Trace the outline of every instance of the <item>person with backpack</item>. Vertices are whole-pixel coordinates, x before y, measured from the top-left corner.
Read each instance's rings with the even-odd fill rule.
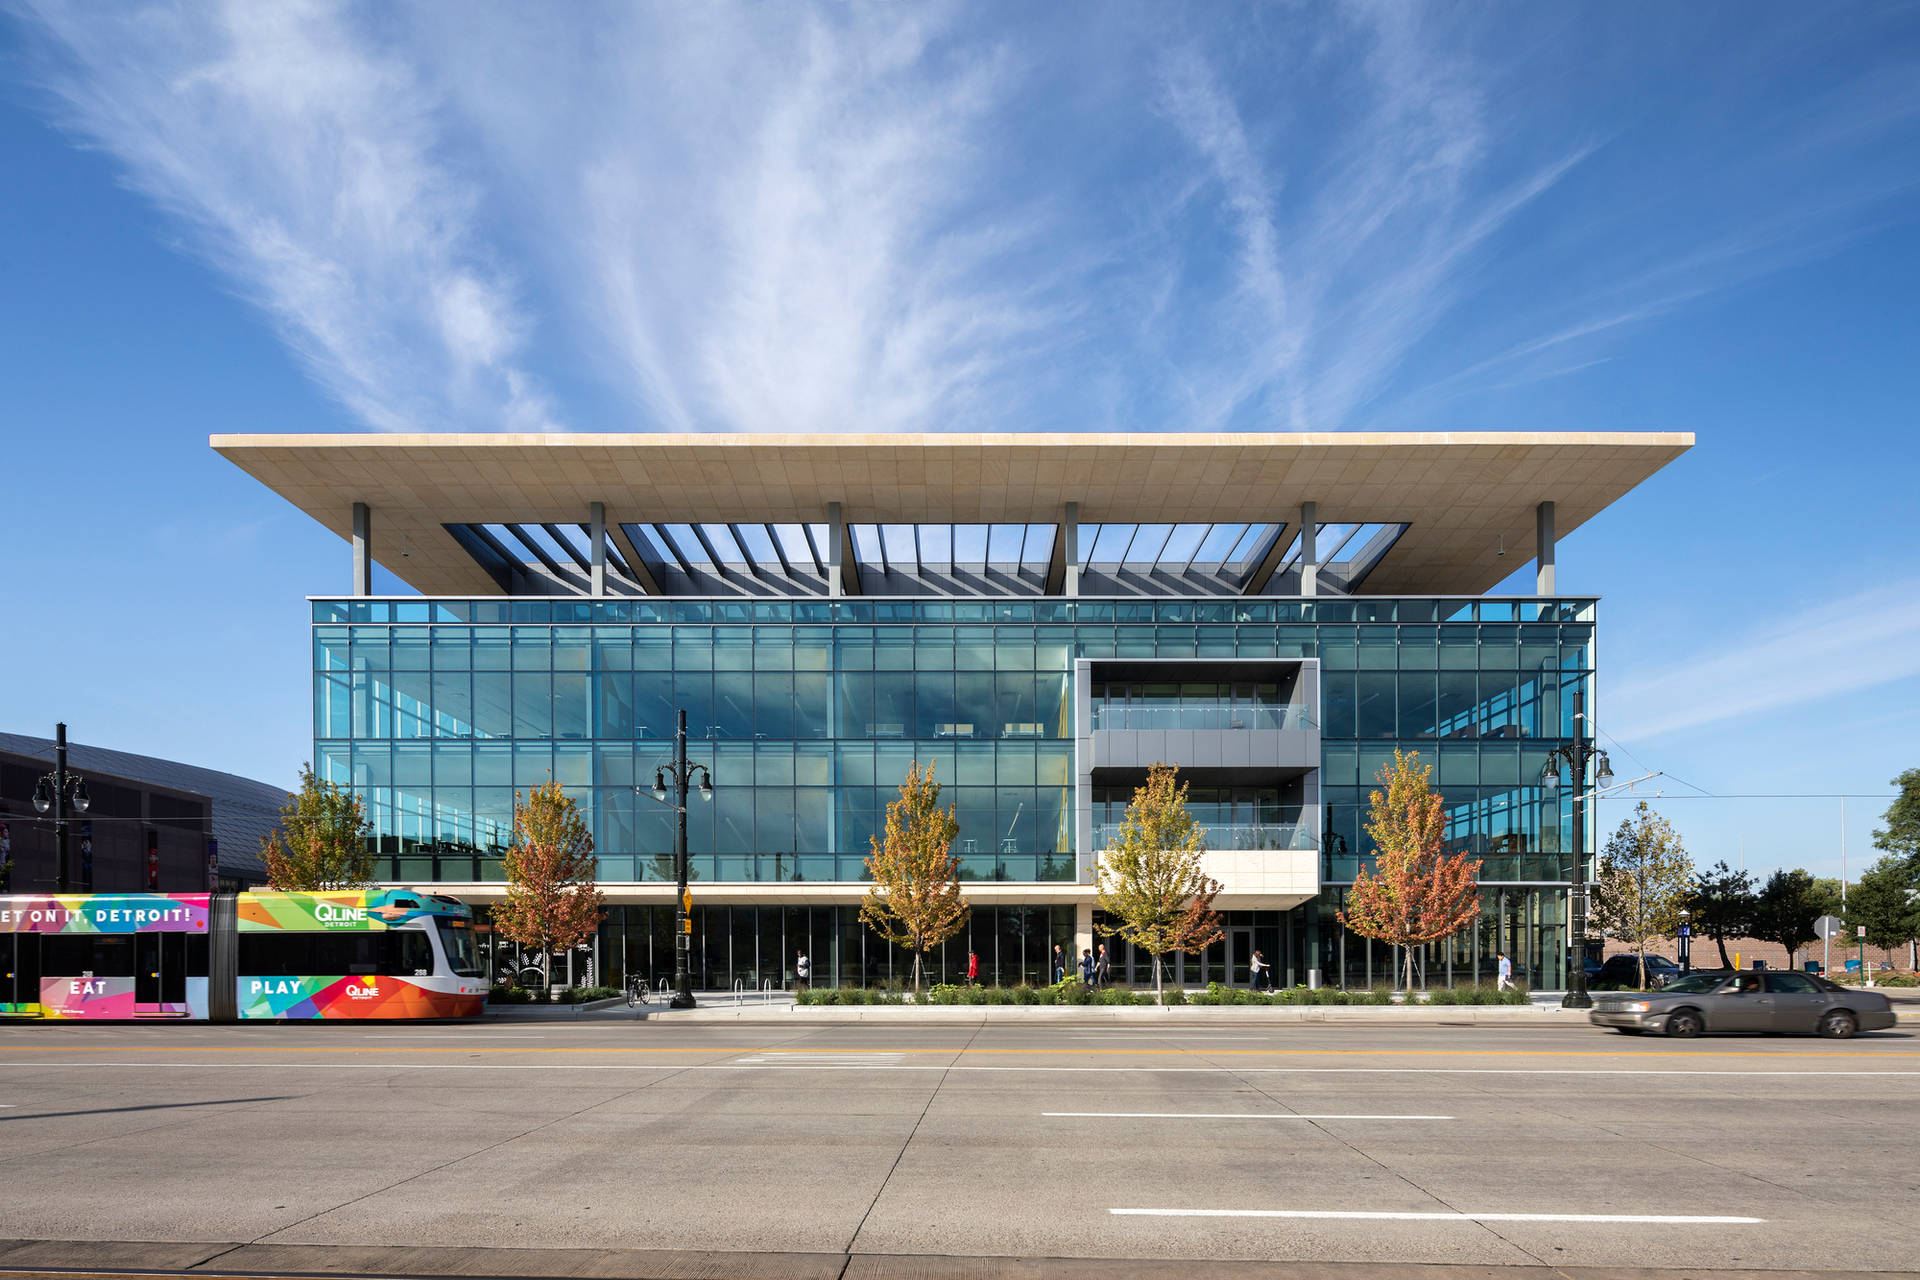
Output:
[[[796,991],[803,991],[809,989],[810,981],[810,962],[805,950],[801,949],[796,954]]]
[[[1082,957],[1079,963],[1079,969],[1081,980],[1089,986],[1095,985],[1096,965],[1091,949],[1083,949]]]

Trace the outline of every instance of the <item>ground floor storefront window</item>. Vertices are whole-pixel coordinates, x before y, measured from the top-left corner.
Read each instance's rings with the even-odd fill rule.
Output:
[[[881,939],[861,923],[855,905],[795,907],[695,906],[689,960],[696,990],[791,990],[799,953],[807,953],[814,986],[902,986],[911,979],[912,954]],[[1258,950],[1269,967],[1268,986],[1303,986],[1316,978],[1321,986],[1361,989],[1396,984],[1404,963],[1398,949],[1351,932],[1338,919],[1347,888],[1335,884],[1309,903],[1284,911],[1223,911],[1222,938],[1198,954],[1164,956],[1164,982],[1178,986],[1250,985],[1252,955]],[[1482,886],[1479,920],[1456,934],[1415,949],[1415,987],[1493,984],[1500,954],[1510,956],[1515,983],[1533,989],[1562,989],[1566,980],[1564,893],[1557,885]],[[978,956],[981,983],[1045,985],[1053,981],[1052,954],[1057,944],[1072,973],[1079,953],[1072,905],[976,906],[961,933],[927,955],[924,966],[927,982],[964,982],[970,954]],[[674,977],[673,909],[667,906],[612,906],[591,944],[553,960],[553,982],[620,986],[633,975],[653,986]],[[1108,946],[1113,982],[1145,988],[1155,983],[1151,956],[1100,930],[1113,922],[1096,910],[1093,946]]]

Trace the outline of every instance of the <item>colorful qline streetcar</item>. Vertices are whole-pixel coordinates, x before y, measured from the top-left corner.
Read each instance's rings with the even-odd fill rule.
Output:
[[[364,891],[0,896],[0,1016],[51,1019],[261,1020],[465,1018],[481,1014],[487,993],[469,907],[453,897],[406,889]]]

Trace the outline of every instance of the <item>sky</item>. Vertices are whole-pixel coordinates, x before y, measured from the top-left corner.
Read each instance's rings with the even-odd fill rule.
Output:
[[[1896,772],[1920,766],[1920,444],[1920,8],[1912,4],[1332,4],[603,5],[67,4],[0,0],[0,484],[8,584],[0,614],[0,728],[155,754],[291,785],[312,748],[304,597],[349,589],[348,548],[206,448],[209,433],[359,431],[1111,431],[1652,430],[1696,432],[1694,450],[1560,543],[1560,590],[1602,596],[1595,725],[1616,769],[1675,821],[1697,863],[1859,874]],[[1603,831],[1632,803],[1604,801]],[[1505,587],[1532,590],[1524,561]]]

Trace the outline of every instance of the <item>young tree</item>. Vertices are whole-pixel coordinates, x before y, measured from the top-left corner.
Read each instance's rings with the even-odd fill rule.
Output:
[[[1722,860],[1710,870],[1696,873],[1684,905],[1691,914],[1690,924],[1696,932],[1712,939],[1719,951],[1722,968],[1732,968],[1732,962],[1726,943],[1729,938],[1736,939],[1752,935],[1757,896],[1753,879],[1744,871],[1734,871]]]
[[[503,857],[507,894],[492,910],[493,928],[522,948],[534,951],[547,978],[551,954],[576,946],[593,936],[606,902],[597,888],[593,838],[573,801],[555,780],[516,797],[513,843]]]
[[[1377,848],[1371,866],[1362,866],[1347,896],[1346,908],[1337,915],[1343,925],[1357,933],[1404,949],[1406,990],[1413,991],[1413,948],[1444,938],[1471,924],[1479,915],[1478,878],[1481,862],[1464,854],[1445,854],[1445,799],[1430,788],[1432,767],[1419,763],[1418,753],[1396,751],[1392,765],[1382,765],[1376,778],[1381,788],[1370,792],[1370,812],[1366,829]]]
[[[1163,1000],[1162,956],[1171,951],[1198,953],[1223,936],[1220,920],[1212,905],[1222,886],[1204,873],[1205,831],[1196,825],[1186,807],[1187,785],[1177,783],[1177,766],[1152,765],[1146,783],[1137,789],[1119,829],[1098,860],[1096,875],[1099,907],[1118,923],[1099,927],[1103,935],[1121,937],[1153,956],[1156,1002]]]
[[[1908,769],[1891,781],[1900,792],[1883,817],[1887,827],[1873,831],[1873,842],[1876,847],[1903,860],[1910,875],[1920,876],[1920,769]]]
[[[1650,939],[1675,936],[1691,886],[1692,865],[1673,827],[1642,800],[1633,818],[1622,822],[1602,852],[1592,917],[1596,927],[1632,943],[1638,958],[1639,987],[1646,988],[1645,956]]]
[[[1849,926],[1864,926],[1867,931],[1865,941],[1876,948],[1891,949],[1905,944],[1920,936],[1920,903],[1914,899],[1915,880],[1904,858],[1890,856],[1880,860],[1863,874],[1848,896],[1846,919]]]
[[[1802,869],[1782,870],[1773,873],[1760,892],[1754,917],[1753,938],[1778,943],[1787,951],[1789,967],[1793,967],[1797,952],[1815,940],[1814,921],[1825,912],[1824,896],[1809,873]]]
[[[958,880],[959,859],[949,851],[958,828],[954,807],[939,808],[940,786],[934,779],[934,764],[921,774],[916,761],[911,763],[897,799],[888,804],[885,840],[870,836],[871,854],[865,864],[874,884],[861,903],[860,919],[891,944],[908,948],[913,954],[912,983],[917,992],[923,980],[923,954],[958,933],[971,917]]]
[[[368,837],[372,829],[358,795],[320,779],[309,764],[302,767],[300,790],[290,794],[281,811],[281,828],[260,838],[270,886],[276,890],[321,891],[360,888],[373,883],[375,861]]]

